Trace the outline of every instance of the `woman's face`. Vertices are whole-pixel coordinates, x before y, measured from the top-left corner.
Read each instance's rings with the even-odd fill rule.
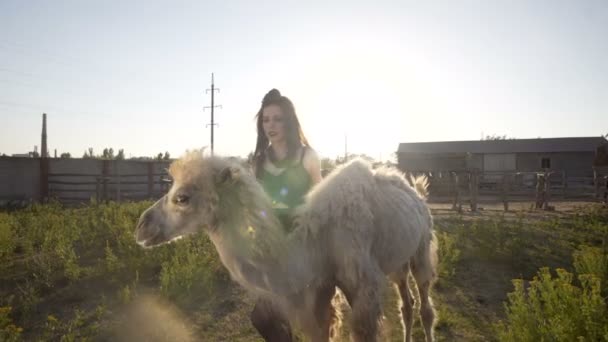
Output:
[[[285,141],[285,124],[283,116],[281,109],[278,105],[272,104],[263,108],[262,115],[263,130],[270,143],[273,144],[280,143]]]

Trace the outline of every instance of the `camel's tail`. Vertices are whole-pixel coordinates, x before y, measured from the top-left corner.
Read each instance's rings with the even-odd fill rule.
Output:
[[[434,232],[431,232],[427,240],[422,242],[414,258],[411,266],[417,280],[417,281],[433,283],[437,275],[438,253],[438,244],[436,236]]]
[[[408,180],[410,184],[416,191],[420,197],[424,199],[428,198],[429,193],[428,189],[429,185],[429,181],[427,176],[426,175],[416,176],[409,174],[409,178]]]

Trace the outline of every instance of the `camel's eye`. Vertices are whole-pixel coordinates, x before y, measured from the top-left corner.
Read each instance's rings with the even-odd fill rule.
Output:
[[[186,195],[182,194],[181,194],[174,197],[174,203],[178,204],[179,205],[185,205],[189,203],[190,197]]]

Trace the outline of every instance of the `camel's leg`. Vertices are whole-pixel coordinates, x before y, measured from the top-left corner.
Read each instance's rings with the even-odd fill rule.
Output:
[[[405,264],[402,269],[402,270],[391,275],[391,278],[395,283],[398,289],[401,299],[402,303],[401,310],[403,323],[404,333],[404,340],[407,342],[411,342],[411,338],[413,321],[413,308],[414,300],[410,291],[408,282],[409,274],[409,263]]]
[[[306,290],[299,295],[300,303],[295,302],[291,303],[298,312],[299,322],[303,331],[309,338],[313,342],[326,342],[330,341],[332,324],[336,321],[337,317],[335,309],[332,304],[332,299],[335,293],[335,284],[330,284],[314,289]]]
[[[336,292],[334,283],[318,289],[314,306],[315,316],[321,332],[320,341],[329,341],[331,336],[337,333],[331,329],[338,320],[336,309],[332,304],[332,299]]]
[[[293,339],[290,325],[288,321],[280,310],[274,306],[272,302],[261,298],[256,303],[250,317],[253,325],[266,342],[291,342]]]
[[[385,276],[377,266],[364,263],[363,264],[353,263],[358,265],[357,269],[351,269],[348,273],[349,276],[342,274],[339,280],[339,286],[343,291],[351,307],[351,325],[353,342],[372,342],[377,341],[378,337],[379,323],[381,315],[381,293]]]
[[[430,297],[430,290],[435,274],[434,270],[427,268],[432,263],[425,262],[423,261],[421,265],[412,264],[412,274],[413,274],[417,284],[421,304],[420,309],[420,313],[422,322],[425,332],[427,342],[430,342],[434,340],[433,333],[433,327],[435,316],[431,298]]]

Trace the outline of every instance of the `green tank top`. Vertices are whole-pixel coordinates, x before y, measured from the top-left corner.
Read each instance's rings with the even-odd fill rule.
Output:
[[[311,179],[309,174],[303,165],[302,161],[306,150],[304,150],[299,161],[289,160],[284,160],[271,163],[277,168],[276,172],[271,172],[265,167],[262,172],[260,180],[263,188],[270,197],[272,201],[273,209],[285,229],[290,231],[293,220],[293,212],[296,207],[304,202],[304,197],[311,187]]]

